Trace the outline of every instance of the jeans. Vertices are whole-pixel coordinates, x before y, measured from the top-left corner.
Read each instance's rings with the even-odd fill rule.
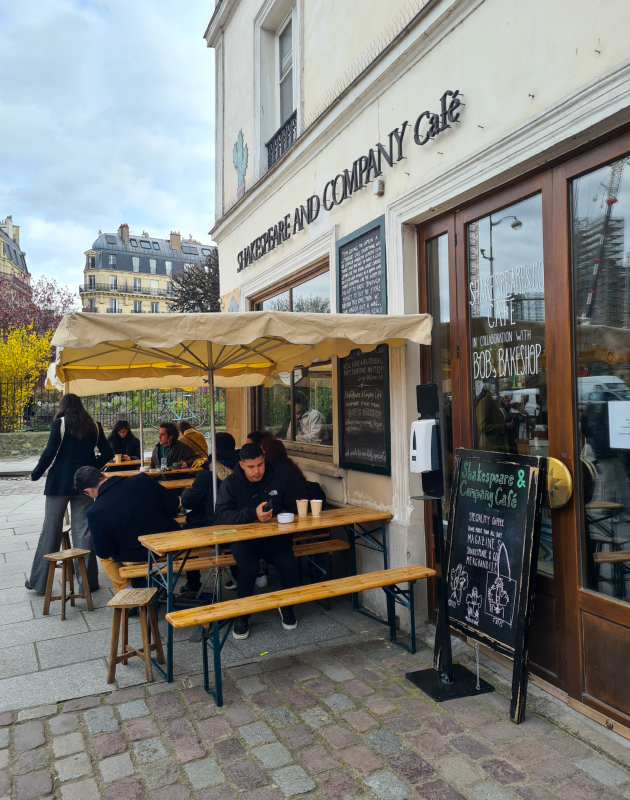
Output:
[[[49,562],[44,560],[43,556],[60,550],[65,511],[69,502],[71,510],[71,543],[73,548],[89,550],[89,555],[85,559],[90,592],[98,590],[98,565],[85,513],[93,501],[87,495],[66,496],[47,495],[45,499],[45,509],[43,526],[34,558],[29,581],[30,587],[43,595],[46,589]],[[84,590],[82,580],[77,562],[75,561],[75,572],[80,592]]]
[[[259,572],[260,559],[263,559],[274,566],[278,571],[283,589],[295,588],[298,584],[298,577],[297,560],[293,552],[292,534],[248,540],[231,543],[231,551],[239,568],[237,580],[237,597],[242,598],[251,596],[254,592],[255,582]]]

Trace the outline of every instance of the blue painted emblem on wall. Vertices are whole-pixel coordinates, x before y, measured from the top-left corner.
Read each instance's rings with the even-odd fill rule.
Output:
[[[237,312],[239,311],[239,307],[237,302],[234,296],[233,296],[230,303],[228,310],[228,314],[230,312]]]

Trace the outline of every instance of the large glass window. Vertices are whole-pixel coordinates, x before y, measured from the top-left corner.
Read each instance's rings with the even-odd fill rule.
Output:
[[[132,257],[132,262],[133,272],[139,272],[140,270],[140,261],[139,257]]]
[[[298,443],[329,446],[333,445],[333,409],[332,366],[329,361],[284,373],[266,381],[259,391],[259,427],[263,430],[268,430],[278,438]],[[256,310],[269,310],[318,313],[330,313],[330,272],[325,272],[291,287],[257,304]]]
[[[284,123],[294,111],[293,98],[293,49],[292,44],[293,40],[292,19],[290,18],[278,35],[279,71],[280,125]]]
[[[630,232],[630,157],[626,157],[574,180],[571,187],[572,231],[572,257],[578,414],[577,431],[581,470],[578,489],[582,515],[582,583],[589,589],[628,602],[630,595]]]
[[[156,274],[157,272],[157,263],[155,259],[149,259],[150,269],[150,274]]]

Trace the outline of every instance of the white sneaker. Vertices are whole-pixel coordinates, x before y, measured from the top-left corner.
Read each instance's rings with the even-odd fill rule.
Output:
[[[258,575],[256,579],[255,583],[257,587],[262,588],[267,587],[268,583],[268,579],[266,574],[263,573]]]

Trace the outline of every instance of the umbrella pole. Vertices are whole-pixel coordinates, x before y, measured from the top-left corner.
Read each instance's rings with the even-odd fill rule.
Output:
[[[140,453],[141,469],[144,465],[144,447],[143,424],[143,391],[139,389],[138,393],[139,409],[139,422],[140,444]]]
[[[215,394],[214,379],[212,357],[212,346],[211,342],[207,342],[208,364],[208,384],[210,395],[210,429],[212,468],[213,502],[214,509],[216,508],[217,494],[217,474],[216,469],[217,465],[216,454],[215,408]],[[218,579],[216,589],[216,601],[221,602],[221,571],[219,567],[218,574]],[[215,556],[220,556],[220,546],[215,544]]]

